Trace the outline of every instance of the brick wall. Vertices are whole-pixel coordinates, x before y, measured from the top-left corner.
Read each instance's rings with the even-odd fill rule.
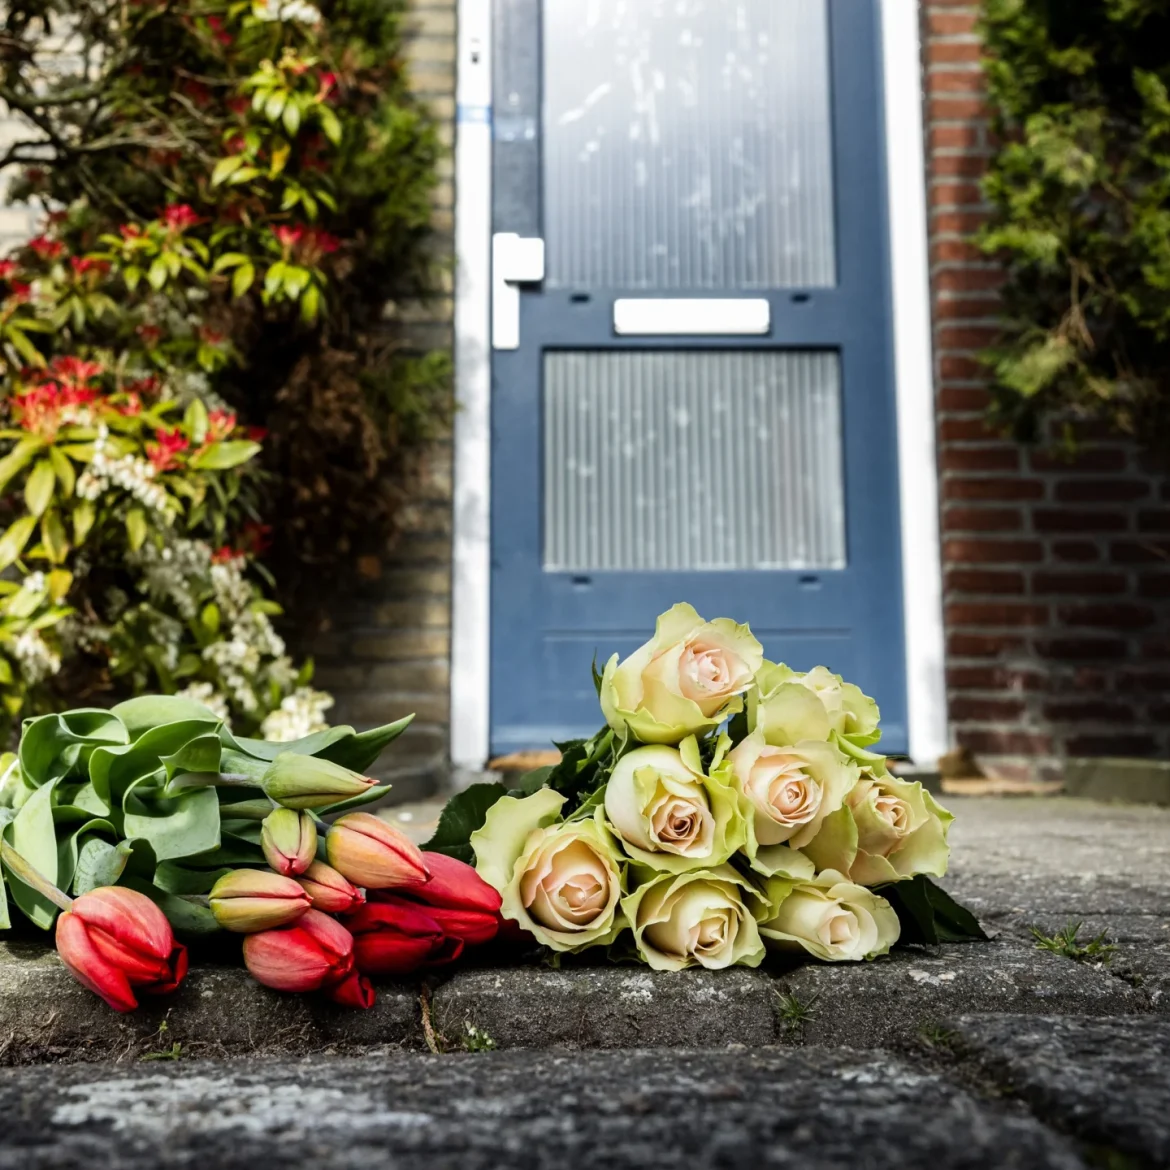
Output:
[[[317,662],[316,683],[336,695],[330,721],[366,727],[416,712],[416,722],[386,754],[379,776],[392,780],[395,800],[413,799],[437,789],[445,780],[448,760],[451,521],[451,448],[442,442],[427,454],[420,490],[400,517],[403,532],[382,558],[359,565],[367,574],[338,595],[340,603],[332,605],[327,627],[302,643]],[[454,140],[456,35],[456,0],[411,0],[408,51],[413,91],[428,102],[439,123],[443,143],[450,149]],[[453,347],[453,293],[449,277],[445,286],[430,300],[388,304],[385,315],[407,347],[423,352]],[[433,214],[437,252],[443,260],[452,256],[454,212],[453,157],[441,160]]]
[[[1079,455],[1070,460],[1021,447],[988,431],[982,423],[987,391],[976,353],[994,338],[999,272],[966,239],[985,213],[978,184],[990,150],[976,32],[977,4],[926,0],[923,10],[931,261],[941,494],[948,695],[953,737],[1007,777],[1027,781],[1057,777],[1065,755],[1164,755],[1170,744],[1170,482],[1150,469],[1133,444],[1082,426]]]

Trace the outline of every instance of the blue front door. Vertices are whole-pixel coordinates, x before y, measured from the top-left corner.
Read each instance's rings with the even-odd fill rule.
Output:
[[[495,0],[493,84],[493,273],[491,748],[501,754],[595,731],[600,721],[589,663],[629,652],[649,635],[657,613],[684,599],[705,615],[748,620],[770,656],[801,670],[823,663],[879,699],[887,752],[906,751],[906,703],[877,0]]]

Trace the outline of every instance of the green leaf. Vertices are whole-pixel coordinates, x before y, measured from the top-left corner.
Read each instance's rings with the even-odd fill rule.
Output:
[[[209,788],[192,789],[170,799],[140,797],[144,780],[140,780],[127,789],[124,800],[124,831],[127,839],[143,839],[151,845],[159,862],[184,857],[216,848],[220,840],[219,801],[214,790]]]
[[[11,929],[11,921],[8,906],[8,900],[6,890],[6,885],[2,868],[0,868],[0,931]]]
[[[78,852],[73,888],[74,895],[79,896],[93,889],[117,884],[122,875],[133,852],[133,844],[128,841],[121,841],[114,845],[96,836],[85,839]]]
[[[4,490],[12,479],[30,462],[37,452],[44,447],[44,440],[37,436],[28,436],[21,439],[11,451],[0,460],[0,493]]]
[[[5,569],[20,557],[37,523],[37,517],[30,515],[19,517],[0,538],[0,570]]]
[[[26,481],[24,491],[25,503],[32,515],[39,517],[44,513],[52,499],[56,483],[56,477],[52,464],[49,460],[42,460],[34,466]]]
[[[366,804],[372,803],[387,796],[391,789],[391,785],[376,785],[363,792],[339,802],[315,810],[319,816],[334,816]]]
[[[137,552],[145,542],[148,532],[146,517],[143,509],[135,507],[129,510],[126,515],[125,522],[129,546],[131,551]]]
[[[164,257],[160,255],[153,260],[147,275],[148,282],[155,291],[160,290],[167,282],[169,275],[168,265]]]
[[[125,744],[129,742],[126,728],[116,714],[107,710],[81,708],[61,714],[48,714],[25,721],[19,748],[20,767],[26,782],[31,786],[46,785],[66,777],[74,770],[83,773],[90,755],[98,746]],[[100,810],[108,812],[108,805]]]
[[[14,818],[3,830],[5,837],[13,848],[50,883],[57,883],[58,861],[56,836],[52,812],[52,801],[56,780],[37,789],[19,810]],[[9,872],[9,882],[13,898],[19,908],[35,925],[46,931],[52,927],[59,908]]]
[[[71,516],[75,544],[80,545],[84,542],[90,531],[96,517],[96,512],[93,502],[88,500],[81,500],[74,506]]]
[[[441,813],[435,833],[422,848],[427,851],[443,853],[474,865],[474,853],[470,844],[471,835],[484,826],[489,809],[502,797],[508,794],[506,787],[500,782],[475,783],[449,799]]]
[[[911,879],[878,887],[874,891],[887,899],[897,914],[902,928],[900,942],[932,944],[981,940],[986,940],[987,936],[973,914],[956,902],[926,875],[918,875]]]
[[[76,474],[72,462],[61,450],[54,446],[49,448],[49,457],[54,471],[64,496],[69,497],[73,495],[76,481]]]
[[[285,130],[290,137],[296,135],[300,125],[301,116],[299,108],[294,101],[290,101],[285,107],[283,113],[283,123]]]
[[[203,895],[209,893],[217,880],[232,871],[232,866],[227,866],[215,869],[190,869],[172,861],[165,861],[159,864],[154,877],[154,884],[160,889],[173,895]]]
[[[210,444],[197,454],[191,461],[191,466],[203,470],[225,470],[241,465],[254,457],[261,449],[260,444],[249,440],[229,440]]]
[[[58,858],[57,885],[67,891],[75,880],[80,850],[88,840],[100,840],[94,834],[104,832],[112,836],[116,833],[113,824],[105,818],[89,818],[85,810],[58,807],[54,811],[54,819],[58,840],[57,846]],[[88,818],[73,832],[62,834],[62,829],[72,822],[72,816],[82,814]]]
[[[329,141],[335,146],[340,143],[342,135],[342,128],[339,120],[333,110],[322,104],[317,106],[317,114],[322,130]]]
[[[124,726],[128,734],[128,742],[135,740],[148,730],[179,721],[206,721],[219,722],[217,716],[208,708],[193,700],[171,695],[147,695],[127,700],[114,706],[110,711]]]
[[[412,714],[392,723],[368,730],[334,742],[314,754],[364,775],[386,747],[401,735],[410,725],[416,716]]]
[[[224,182],[243,165],[245,159],[243,155],[232,155],[219,160],[213,169],[210,183],[213,188]]]
[[[255,278],[255,269],[252,263],[248,262],[239,266],[235,271],[232,280],[232,295],[236,298],[242,297],[250,288]]]
[[[193,444],[198,445],[204,441],[209,425],[209,419],[206,407],[200,399],[196,398],[191,400],[184,413],[184,428],[187,432]]]
[[[196,736],[184,743],[176,752],[159,756],[169,779],[183,773],[203,774],[215,778],[219,777],[222,748],[217,732],[213,731],[205,734]]]
[[[316,284],[310,284],[306,289],[300,303],[302,319],[307,323],[311,323],[315,321],[318,315],[320,307],[320,291]]]
[[[59,564],[65,560],[70,550],[70,546],[60,514],[54,509],[49,511],[42,517],[40,528],[42,541],[50,561],[54,564]]]

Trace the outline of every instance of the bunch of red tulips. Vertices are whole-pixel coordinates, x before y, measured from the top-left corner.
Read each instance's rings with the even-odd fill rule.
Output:
[[[279,807],[263,822],[262,845],[271,870],[240,869],[223,876],[210,891],[209,904],[222,928],[244,934],[243,955],[248,970],[261,985],[289,992],[321,991],[336,1003],[367,1009],[376,997],[369,976],[393,976],[454,962],[466,948],[491,941],[500,927],[500,896],[469,865],[442,854],[422,852],[391,824],[369,813],[347,814],[328,828],[324,842],[328,863],[318,860],[317,824],[308,812]],[[77,978],[119,1012],[137,1008],[136,992],[159,994],[177,989],[187,970],[187,954],[161,910],[146,895],[125,887],[102,887],[78,897],[58,919],[56,937],[59,954]]]

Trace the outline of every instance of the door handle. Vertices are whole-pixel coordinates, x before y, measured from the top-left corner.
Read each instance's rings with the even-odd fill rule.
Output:
[[[540,238],[523,238],[515,233],[500,232],[492,236],[492,347],[498,350],[515,350],[519,348],[520,284],[540,282],[544,277],[544,241]]]

